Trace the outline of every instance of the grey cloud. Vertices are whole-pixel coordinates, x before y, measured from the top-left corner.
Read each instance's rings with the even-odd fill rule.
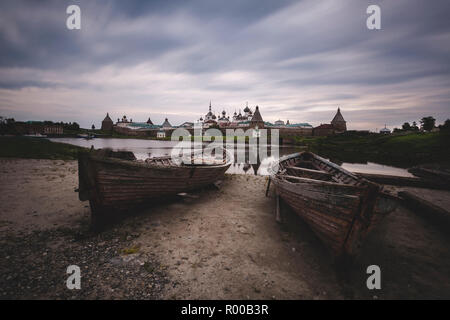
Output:
[[[330,111],[319,111],[318,107],[332,109],[340,103],[351,121],[366,124],[364,113],[374,124],[387,115],[376,107],[380,104],[391,107],[389,115],[393,122],[424,112],[424,99],[428,99],[427,114],[437,113],[441,121],[447,116],[450,97],[441,91],[450,85],[450,35],[449,2],[442,0],[430,2],[423,0],[379,1],[382,11],[382,31],[370,31],[365,28],[366,8],[371,1],[343,0],[263,1],[78,1],[82,9],[82,31],[71,32],[65,28],[65,8],[74,1],[50,1],[1,1],[0,6],[0,73],[2,77],[0,84],[3,94],[16,97],[13,91],[29,88],[46,91],[43,100],[53,93],[57,98],[66,92],[69,101],[74,94],[91,109],[96,103],[101,104],[99,114],[105,111],[124,113],[127,107],[138,115],[170,109],[176,118],[182,118],[182,112],[188,110],[190,117],[204,112],[206,102],[212,99],[233,111],[249,99],[260,105],[269,119],[279,118],[282,111],[298,120],[318,123],[328,121]],[[30,102],[24,96],[15,112],[22,115]],[[78,121],[90,126],[90,115]],[[5,109],[0,100],[0,110],[11,112],[11,108]],[[122,84],[114,75],[119,75],[125,79]],[[60,116],[67,116],[67,110],[60,110]],[[356,110],[354,106],[363,106],[366,110]],[[231,73],[231,77],[220,77]]]

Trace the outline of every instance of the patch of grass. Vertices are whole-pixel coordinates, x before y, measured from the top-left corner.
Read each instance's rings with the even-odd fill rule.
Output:
[[[360,134],[352,132],[339,135],[324,137],[296,137],[296,144],[304,146],[309,150],[329,159],[335,162],[352,162],[357,163],[374,162],[382,164],[404,167],[433,162],[450,162],[450,135],[438,132],[428,133],[413,133],[401,135]]]
[[[15,158],[38,159],[70,160],[77,160],[77,152],[83,150],[87,150],[84,148],[68,144],[52,142],[49,140],[41,138],[24,137],[16,136],[0,136],[0,157]]]
[[[122,253],[127,255],[132,254],[134,254],[138,252],[139,251],[139,247],[138,246],[134,246],[130,248],[126,248],[122,250]]]

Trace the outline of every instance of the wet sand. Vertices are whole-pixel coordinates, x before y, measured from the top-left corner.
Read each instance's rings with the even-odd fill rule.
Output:
[[[367,240],[361,254],[346,272],[339,271],[327,251],[304,223],[287,209],[288,222],[282,226],[276,223],[274,217],[275,202],[273,197],[264,197],[267,178],[247,175],[226,175],[220,190],[211,188],[147,208],[138,214],[125,219],[99,234],[89,231],[90,211],[87,202],[80,202],[75,192],[78,182],[76,161],[0,159],[0,244],[2,248],[2,258],[0,264],[0,298],[69,299],[365,299],[429,298],[450,299],[450,236],[422,217],[402,207],[389,215]],[[69,264],[80,265],[82,272],[82,290],[68,290],[65,285],[66,269]],[[368,290],[366,286],[366,267],[372,264],[380,265],[382,275],[382,290]],[[428,190],[423,193],[443,204],[450,198],[450,192],[434,193]]]

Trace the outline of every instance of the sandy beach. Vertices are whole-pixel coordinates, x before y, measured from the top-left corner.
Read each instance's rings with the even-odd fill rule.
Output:
[[[366,241],[362,253],[351,268],[344,273],[339,271],[325,248],[303,222],[287,209],[288,222],[280,226],[274,219],[275,201],[273,195],[265,197],[267,177],[245,175],[226,175],[220,189],[210,188],[149,207],[99,233],[90,231],[90,210],[87,202],[80,202],[75,190],[78,186],[77,162],[73,161],[48,160],[0,159],[0,244],[2,248],[2,257],[0,261],[0,299],[281,299],[450,299],[450,235],[423,217],[401,207],[388,216]],[[379,265],[382,273],[382,290],[368,290],[366,286],[366,267],[373,264]],[[67,278],[66,267],[73,264],[81,266],[81,290],[68,290],[65,284]],[[411,188],[444,207],[449,203],[450,191],[415,190]]]

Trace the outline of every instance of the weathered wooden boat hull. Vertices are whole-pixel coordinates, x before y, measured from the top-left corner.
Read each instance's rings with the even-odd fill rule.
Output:
[[[221,178],[232,162],[217,165],[203,166],[190,166],[156,165],[140,162],[100,156],[87,152],[81,152],[78,157],[79,171],[79,197],[81,201],[90,200],[91,210],[93,218],[103,218],[111,212],[120,211],[142,203],[150,202],[156,199],[173,196],[179,193],[191,191],[211,184]]]
[[[370,230],[379,223],[383,216],[396,208],[393,198],[380,192],[380,186],[356,176],[334,164],[311,153],[299,153],[281,158],[278,163],[279,173],[272,175],[271,179],[275,186],[277,195],[295,211],[311,228],[321,240],[332,252],[335,256],[350,255],[356,254],[362,241]],[[296,168],[305,154],[311,159],[311,166],[322,170]],[[339,178],[343,181],[337,182],[332,180]]]
[[[416,166],[408,169],[408,171],[418,177],[419,177],[425,181],[428,181],[430,185],[435,188],[450,190],[450,174],[449,163],[445,164],[432,164]]]
[[[450,184],[446,183],[444,179],[436,179],[413,177],[404,177],[385,175],[376,174],[360,173],[355,174],[368,180],[379,184],[399,186],[408,186],[421,188],[436,189],[450,189]]]

